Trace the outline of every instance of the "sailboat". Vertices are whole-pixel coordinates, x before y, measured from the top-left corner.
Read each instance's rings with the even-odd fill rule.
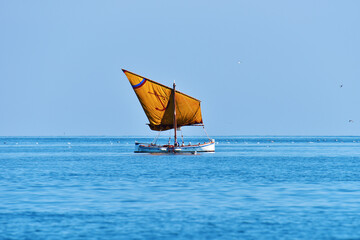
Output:
[[[183,140],[181,144],[178,141],[177,132],[181,127],[188,126],[202,126],[205,130],[201,114],[200,101],[190,96],[180,92],[175,89],[176,86],[174,81],[173,88],[168,87],[149,79],[126,70],[122,69],[129,81],[138,98],[143,109],[149,121],[148,125],[152,131],[162,131],[174,129],[174,140],[173,144],[169,143],[165,145],[159,145],[155,143],[143,143],[135,142],[135,153],[180,153],[215,152],[215,140],[209,138],[208,142],[193,144],[187,144],[186,146]]]

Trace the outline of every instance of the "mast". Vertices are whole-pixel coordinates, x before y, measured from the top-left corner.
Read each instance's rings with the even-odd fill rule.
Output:
[[[174,79],[173,88],[173,97],[174,113],[173,121],[174,131],[174,146],[178,146],[177,139],[177,127],[176,110],[176,92],[175,88],[176,86],[175,81]]]

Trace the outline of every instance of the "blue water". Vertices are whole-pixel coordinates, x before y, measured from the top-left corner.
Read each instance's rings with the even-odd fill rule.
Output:
[[[153,139],[126,137],[81,137],[67,138],[63,137],[35,138],[1,137],[0,142],[0,239],[360,239],[360,137],[217,137],[216,153],[193,155],[154,155],[133,153],[135,140],[148,141]],[[200,139],[188,139],[197,143]]]

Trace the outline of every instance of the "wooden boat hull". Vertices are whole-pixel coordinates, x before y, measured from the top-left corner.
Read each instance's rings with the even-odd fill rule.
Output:
[[[206,143],[194,145],[186,145],[174,147],[173,145],[159,145],[147,144],[135,142],[135,153],[187,153],[208,152],[215,152],[215,141],[214,139],[211,141]]]

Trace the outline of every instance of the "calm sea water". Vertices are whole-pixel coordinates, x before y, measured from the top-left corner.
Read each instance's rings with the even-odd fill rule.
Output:
[[[154,155],[133,153],[135,140],[148,141],[153,139],[126,137],[76,137],[72,138],[58,137],[44,138],[30,137],[22,138],[14,137],[0,138],[0,239],[360,239],[360,137],[217,137],[216,153],[193,155]],[[187,139],[193,143],[200,139]]]

